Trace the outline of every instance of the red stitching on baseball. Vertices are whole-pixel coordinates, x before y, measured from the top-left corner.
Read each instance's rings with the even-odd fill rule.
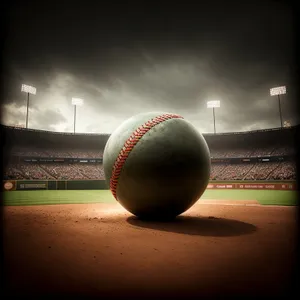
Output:
[[[117,199],[117,188],[118,180],[120,176],[123,166],[128,156],[134,147],[143,136],[145,134],[152,128],[157,125],[165,121],[170,119],[179,118],[183,119],[183,117],[179,115],[175,114],[165,114],[156,117],[148,121],[135,130],[131,135],[126,141],[119,154],[114,164],[110,181],[110,188],[115,199]]]

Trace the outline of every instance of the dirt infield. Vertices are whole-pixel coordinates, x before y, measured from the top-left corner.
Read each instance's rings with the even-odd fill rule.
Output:
[[[265,207],[198,204],[172,222],[147,222],[139,220],[128,213],[117,204],[88,204],[84,205],[60,205],[4,208],[4,251],[6,266],[6,296],[27,295],[35,296],[48,295],[98,296],[128,299],[147,299],[160,295],[162,299],[167,296],[184,299],[200,296],[237,296],[250,295],[280,296],[289,292],[292,268],[295,256],[296,210],[292,207]]]
[[[208,199],[204,199],[206,200],[200,200],[199,199],[198,204],[214,204],[221,205],[219,204],[228,205],[260,205],[260,203],[256,200],[231,200],[223,199],[225,200],[219,199],[221,200]]]

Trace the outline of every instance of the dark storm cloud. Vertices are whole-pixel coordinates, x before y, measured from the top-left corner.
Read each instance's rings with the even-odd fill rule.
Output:
[[[133,8],[129,6],[110,9],[104,5],[100,6],[93,4],[80,7],[73,3],[69,7],[65,1],[58,6],[55,1],[44,6],[44,3],[36,4],[34,9],[25,2],[11,11],[11,20],[5,55],[7,59],[6,69],[7,75],[6,102],[23,105],[25,97],[19,92],[21,83],[28,83],[37,87],[38,93],[32,104],[33,109],[51,109],[50,101],[55,108],[60,108],[60,115],[67,120],[64,128],[71,128],[72,117],[71,96],[82,97],[85,101],[85,106],[79,110],[82,131],[98,131],[105,130],[110,132],[123,120],[135,113],[151,110],[166,110],[180,113],[192,121],[200,130],[211,131],[212,123],[211,111],[206,108],[206,100],[221,100],[221,108],[216,111],[218,127],[220,131],[242,130],[278,126],[277,102],[269,96],[269,88],[278,85],[288,84],[288,94],[284,100],[283,109],[286,118],[294,119],[291,102],[294,96],[291,84],[293,73],[293,19],[291,15],[291,8],[277,1],[265,3],[255,1],[247,4],[235,1],[212,5],[200,5],[200,9],[181,7],[176,10],[176,3],[166,10],[143,5]]]

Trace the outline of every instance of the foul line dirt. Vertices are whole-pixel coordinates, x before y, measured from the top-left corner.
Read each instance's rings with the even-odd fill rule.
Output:
[[[223,205],[229,205],[246,206],[263,206],[256,200],[235,200],[223,199],[218,200],[212,199],[208,199],[204,200],[200,200],[196,203],[199,204],[204,204]]]

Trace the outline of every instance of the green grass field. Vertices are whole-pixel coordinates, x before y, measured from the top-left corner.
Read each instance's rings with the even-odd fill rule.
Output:
[[[97,203],[114,203],[115,200],[109,190],[79,190],[81,191],[70,190],[62,191],[50,190],[44,191],[19,191],[3,192],[3,205],[42,205],[65,204]],[[293,191],[261,190],[206,190],[201,199],[226,200],[255,200],[264,205],[287,205],[285,206],[297,205],[297,192]]]

